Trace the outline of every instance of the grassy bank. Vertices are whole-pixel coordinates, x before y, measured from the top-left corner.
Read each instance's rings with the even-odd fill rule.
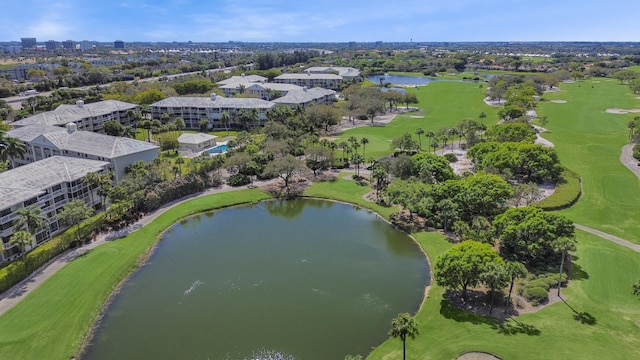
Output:
[[[460,354],[471,351],[482,351],[495,354],[504,359],[627,359],[640,357],[640,328],[635,323],[640,320],[639,300],[631,294],[630,286],[637,276],[636,270],[640,264],[640,256],[634,252],[586,233],[578,232],[579,245],[573,269],[574,281],[562,292],[567,303],[559,302],[535,313],[522,315],[500,323],[488,318],[466,313],[451,306],[443,297],[444,288],[432,284],[429,296],[416,318],[419,323],[420,335],[414,340],[407,340],[407,357],[418,359],[454,359]],[[420,233],[415,236],[432,260],[451,245],[441,235],[434,233]],[[368,358],[389,360],[402,359],[402,343],[397,339],[389,339],[373,351]],[[581,323],[577,313],[582,313],[585,320],[593,318],[594,324]]]
[[[628,121],[634,118],[634,114],[621,115],[606,113],[606,108],[629,108],[640,107],[640,103],[625,85],[620,85],[616,80],[608,79],[582,81],[571,84],[561,84],[561,92],[545,94],[545,98],[551,99],[566,100],[564,104],[542,102],[538,107],[538,114],[548,116],[549,121],[547,125],[549,132],[542,135],[553,142],[563,164],[581,176],[583,194],[578,202],[572,207],[561,212],[576,222],[623,238],[636,243],[640,243],[640,234],[638,230],[638,213],[640,213],[640,183],[635,175],[622,165],[619,159],[622,146],[628,143]]]
[[[246,190],[229,193],[221,193],[194,199],[179,205],[163,214],[146,226],[124,238],[105,244],[68,264],[0,318],[0,359],[70,359],[78,349],[87,330],[96,319],[109,295],[124,278],[136,268],[139,261],[155,243],[162,231],[181,218],[207,210],[267,199],[268,195],[258,190]]]

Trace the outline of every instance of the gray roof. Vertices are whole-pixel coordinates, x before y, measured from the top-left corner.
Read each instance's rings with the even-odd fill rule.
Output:
[[[320,99],[326,96],[333,96],[337,93],[332,90],[317,87],[306,90],[288,92],[286,95],[277,99],[273,100],[274,103],[281,104],[304,104],[315,100]]]
[[[272,102],[254,98],[228,98],[221,96],[216,96],[214,100],[209,97],[170,97],[159,101],[150,105],[150,107],[170,107],[207,108],[230,108],[244,109],[258,108],[269,109],[276,105]]]
[[[265,89],[271,89],[273,90],[286,92],[291,91],[301,90],[304,89],[300,86],[294,84],[272,83],[254,83],[256,84],[251,84],[246,87],[248,89],[255,87],[259,87]]]
[[[53,111],[49,111],[16,121],[10,124],[16,126],[24,126],[34,124],[59,125],[64,125],[71,122],[78,122],[84,119],[94,117],[110,114],[115,112],[137,108],[137,104],[128,103],[116,100],[108,100],[93,103],[85,104],[81,107],[77,105],[71,105],[65,104],[61,105]]]
[[[241,76],[232,76],[231,78],[220,81],[216,84],[221,85],[225,85],[234,84],[237,86],[238,84],[242,84],[260,82],[265,82],[269,79],[267,78],[262,76],[256,75],[245,75]]]
[[[81,178],[89,172],[97,172],[102,170],[110,163],[102,161],[75,158],[60,156],[54,156],[42,160],[0,173],[0,209],[5,209],[44,193],[44,190],[58,184],[65,182],[70,182]]]
[[[217,138],[217,136],[204,133],[182,133],[178,138],[178,142],[182,144],[197,144]]]
[[[342,78],[341,76],[333,74],[319,73],[292,73],[288,74],[283,74],[275,78],[275,80],[296,79],[318,79],[337,80],[341,80]]]
[[[304,70],[313,73],[325,73],[329,71],[334,71],[339,73],[337,74],[341,76],[352,77],[356,77],[360,75],[360,71],[356,68],[348,67],[331,66],[329,67],[311,67]]]
[[[158,146],[146,142],[128,138],[111,136],[87,131],[78,130],[70,132],[63,128],[38,124],[16,128],[11,130],[6,133],[7,136],[17,138],[22,141],[30,143],[37,140],[45,140],[61,150],[65,150],[111,159],[159,148]]]

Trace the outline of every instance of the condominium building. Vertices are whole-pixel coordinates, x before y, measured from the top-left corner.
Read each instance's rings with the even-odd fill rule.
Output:
[[[48,226],[35,234],[36,241],[32,246],[28,246],[27,250],[37,246],[68,227],[68,225],[58,220],[56,216],[64,205],[73,200],[79,199],[86,202],[89,206],[94,207],[100,202],[100,197],[96,194],[97,189],[92,189],[80,179],[90,172],[104,173],[109,163],[104,161],[91,160],[60,156],[54,156],[43,160],[0,173],[0,239],[3,243],[6,251],[0,253],[0,260],[5,261],[10,260],[19,255],[19,249],[8,241],[16,230],[14,224],[18,216],[18,210],[32,205],[42,210],[42,214],[48,219]]]
[[[275,83],[291,84],[309,88],[319,87],[339,91],[342,83],[343,83],[343,79],[340,75],[326,73],[316,74],[308,72],[303,73],[299,73],[283,74],[274,78]]]
[[[21,42],[23,50],[24,49],[34,49],[37,47],[37,43],[36,38],[21,38]]]
[[[310,67],[304,71],[313,74],[336,74],[340,76],[345,80],[356,80],[360,79],[361,74],[359,70],[355,68],[349,67],[345,67],[332,66],[328,67]]]
[[[69,123],[75,123],[78,129],[102,133],[104,132],[103,127],[104,122],[108,120],[115,120],[125,126],[132,125],[133,119],[132,112],[137,109],[137,105],[115,100],[109,100],[86,104],[82,100],[78,100],[75,105],[69,105],[65,104],[61,105],[54,110],[45,112],[23,119],[11,123],[12,126],[19,127],[37,124],[42,124],[56,126],[64,126]]]
[[[13,166],[19,166],[40,161],[55,156],[63,156],[104,161],[108,162],[108,168],[114,172],[116,182],[120,181],[125,175],[126,167],[139,160],[150,162],[158,156],[158,146],[146,142],[128,138],[111,136],[87,131],[77,130],[75,124],[69,123],[65,128],[43,124],[37,124],[15,128],[6,132],[6,136],[16,138],[24,144],[26,151],[22,157],[9,159]]]
[[[335,101],[336,91],[317,87],[312,89],[303,88],[300,90],[288,92],[286,95],[273,100],[273,102],[279,105],[286,105],[292,107],[300,106],[306,107],[312,105],[331,105]]]
[[[149,105],[153,119],[160,119],[161,114],[165,113],[169,114],[171,118],[181,117],[185,123],[187,129],[198,129],[201,120],[206,118],[209,122],[208,127],[212,129],[224,129],[228,125],[220,123],[221,115],[225,112],[229,114],[231,121],[230,128],[236,128],[249,127],[259,125],[263,125],[267,118],[267,112],[275,106],[273,102],[255,98],[228,98],[211,93],[211,97],[170,97]],[[258,122],[247,124],[242,124],[238,116],[242,110],[251,110],[256,108],[258,115]]]

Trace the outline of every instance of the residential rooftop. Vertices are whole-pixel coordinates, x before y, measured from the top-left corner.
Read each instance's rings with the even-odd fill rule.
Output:
[[[235,85],[242,84],[264,82],[268,81],[268,78],[262,76],[256,75],[246,75],[242,74],[241,76],[232,76],[231,78],[220,81],[216,84],[221,85],[237,84]]]
[[[212,94],[211,97],[170,97],[159,101],[150,105],[150,107],[171,107],[208,108],[224,108],[247,109],[257,108],[260,109],[268,109],[276,105],[272,102],[254,98],[228,98]]]
[[[279,104],[304,104],[326,96],[334,96],[337,91],[316,87],[314,88],[301,90],[299,91],[289,91],[286,95],[279,98],[273,100],[274,103]]]
[[[77,130],[73,131],[59,127],[40,124],[26,126],[20,127],[7,131],[6,135],[20,140],[29,143],[41,137],[51,143],[59,149],[91,155],[99,157],[111,159],[131,154],[159,148],[158,146],[143,141],[122,137],[117,137],[86,131]]]
[[[121,111],[131,110],[137,108],[136,104],[129,103],[116,100],[106,100],[93,103],[85,104],[81,102],[75,105],[64,104],[59,106],[54,110],[45,112],[26,118],[14,122],[10,125],[19,126],[23,126],[35,124],[44,124],[48,125],[61,126],[71,122],[78,122],[84,119],[101,116]]]
[[[204,133],[182,133],[178,138],[178,142],[182,144],[199,144],[205,141],[211,140],[217,138],[217,136]]]
[[[81,178],[89,172],[97,172],[102,170],[110,163],[103,161],[91,160],[60,156],[53,156],[48,158],[0,173],[0,209],[4,209],[21,203],[34,197],[45,193],[45,190],[55,185],[66,182],[70,182]]]

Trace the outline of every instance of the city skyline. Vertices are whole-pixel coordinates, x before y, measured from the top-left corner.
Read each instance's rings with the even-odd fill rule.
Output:
[[[40,42],[51,40],[139,41],[158,42],[186,41],[201,42],[222,42],[233,41],[256,42],[360,42],[519,41],[612,41],[631,42],[640,41],[640,29],[634,23],[640,4],[617,0],[608,1],[605,7],[592,0],[558,2],[545,0],[535,3],[517,0],[462,0],[440,4],[407,1],[398,6],[379,0],[340,2],[333,0],[305,3],[284,1],[249,0],[245,1],[221,0],[205,2],[192,0],[158,0],[153,2],[130,0],[123,0],[117,3],[82,0],[60,0],[53,2],[41,0],[7,0],[0,7],[3,14],[26,14],[5,17],[1,41],[18,41],[24,37],[35,37]]]

